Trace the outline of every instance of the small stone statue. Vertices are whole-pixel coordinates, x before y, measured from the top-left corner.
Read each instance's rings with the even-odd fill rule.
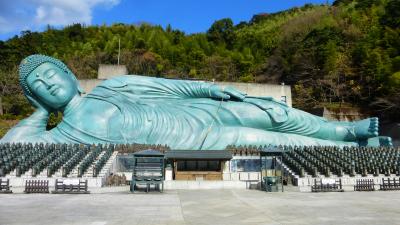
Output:
[[[25,95],[36,110],[31,116],[23,120],[9,131],[0,141],[5,142],[81,143],[85,144],[102,143],[131,143],[168,145],[171,149],[202,150],[212,149],[216,150],[224,149],[229,145],[278,145],[349,146],[368,145],[372,146],[391,145],[391,139],[387,137],[378,137],[378,118],[372,118],[354,122],[331,122],[324,119],[290,107],[269,97],[257,97],[249,96],[231,87],[222,88],[212,83],[196,81],[177,80],[131,75],[120,76],[104,81],[85,97],[81,96],[83,92],[75,76],[64,63],[51,57],[42,55],[32,55],[22,60],[19,70],[20,83]],[[62,111],[63,120],[54,129],[46,130],[47,120],[51,111]]]

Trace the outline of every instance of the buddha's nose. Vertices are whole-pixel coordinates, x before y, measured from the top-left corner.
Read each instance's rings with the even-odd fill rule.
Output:
[[[50,89],[55,85],[53,84],[46,84],[47,86],[48,91]]]

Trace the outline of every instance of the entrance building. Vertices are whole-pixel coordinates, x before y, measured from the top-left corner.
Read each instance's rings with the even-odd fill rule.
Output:
[[[261,181],[261,167],[260,150],[256,149],[244,148],[243,149],[213,150],[167,150],[163,151],[165,158],[165,178],[168,186],[168,181],[176,180],[181,184],[185,181],[190,182],[187,184],[193,184],[193,181],[229,181],[234,182],[241,181],[246,182],[250,181],[254,182]],[[133,153],[119,153],[117,159],[114,173],[121,175],[123,174],[127,177],[128,181],[132,175],[133,167]],[[267,160],[265,166],[271,166],[270,160]],[[206,182],[203,184],[211,184],[210,182]]]
[[[223,180],[223,173],[226,162],[232,159],[232,155],[230,151],[210,150],[173,150],[171,151],[167,151],[165,157],[170,163],[172,172],[173,172],[172,176],[174,180]]]

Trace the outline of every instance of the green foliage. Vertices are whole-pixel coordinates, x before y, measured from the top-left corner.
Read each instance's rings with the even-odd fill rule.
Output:
[[[224,43],[230,47],[231,47],[233,41],[235,37],[234,36],[234,29],[233,22],[230,18],[226,18],[217,21],[213,23],[209,30],[207,32],[207,39],[218,44]]]
[[[47,126],[47,130],[49,130],[57,126],[62,120],[62,113],[58,112],[54,113],[51,113],[49,118]]]
[[[334,1],[332,5],[334,6],[338,6],[342,4],[348,4],[354,2],[354,0],[337,0],[335,1]]]
[[[115,24],[108,26],[85,26],[77,23],[60,30],[49,27],[43,33],[23,31],[20,36],[16,36],[6,41],[0,41],[0,91],[4,113],[12,117],[29,115],[33,110],[23,96],[18,86],[18,76],[16,67],[23,58],[31,54],[38,53],[54,56],[66,62],[79,79],[96,79],[98,64],[117,64],[118,43],[120,39],[121,47],[120,63],[127,65],[128,73],[173,78],[183,78],[228,81],[255,82],[284,82],[293,86],[294,105],[302,110],[327,105],[335,105],[352,104],[363,108],[378,116],[399,120],[400,104],[388,104],[398,99],[400,60],[400,0],[336,0],[332,6],[322,5],[308,5],[273,14],[257,14],[248,22],[242,22],[235,26],[230,18],[215,21],[207,32],[187,35],[169,26],[165,29],[144,23],[139,25]],[[60,115],[51,117],[50,127],[56,125]]]
[[[393,28],[399,28],[400,26],[400,1],[396,0],[390,0],[385,7],[385,14],[382,16],[380,22],[381,20],[382,25],[384,25]]]
[[[354,6],[358,9],[367,9],[371,8],[374,4],[380,4],[381,2],[381,0],[358,0],[356,6]]]

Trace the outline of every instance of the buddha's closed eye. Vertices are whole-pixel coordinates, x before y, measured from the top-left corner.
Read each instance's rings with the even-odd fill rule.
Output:
[[[51,69],[46,72],[46,76],[48,79],[54,76],[55,74],[56,76],[56,71],[52,69]]]
[[[39,80],[35,81],[35,83],[33,84],[33,88],[34,90],[38,90],[43,84],[42,84],[41,80]]]

